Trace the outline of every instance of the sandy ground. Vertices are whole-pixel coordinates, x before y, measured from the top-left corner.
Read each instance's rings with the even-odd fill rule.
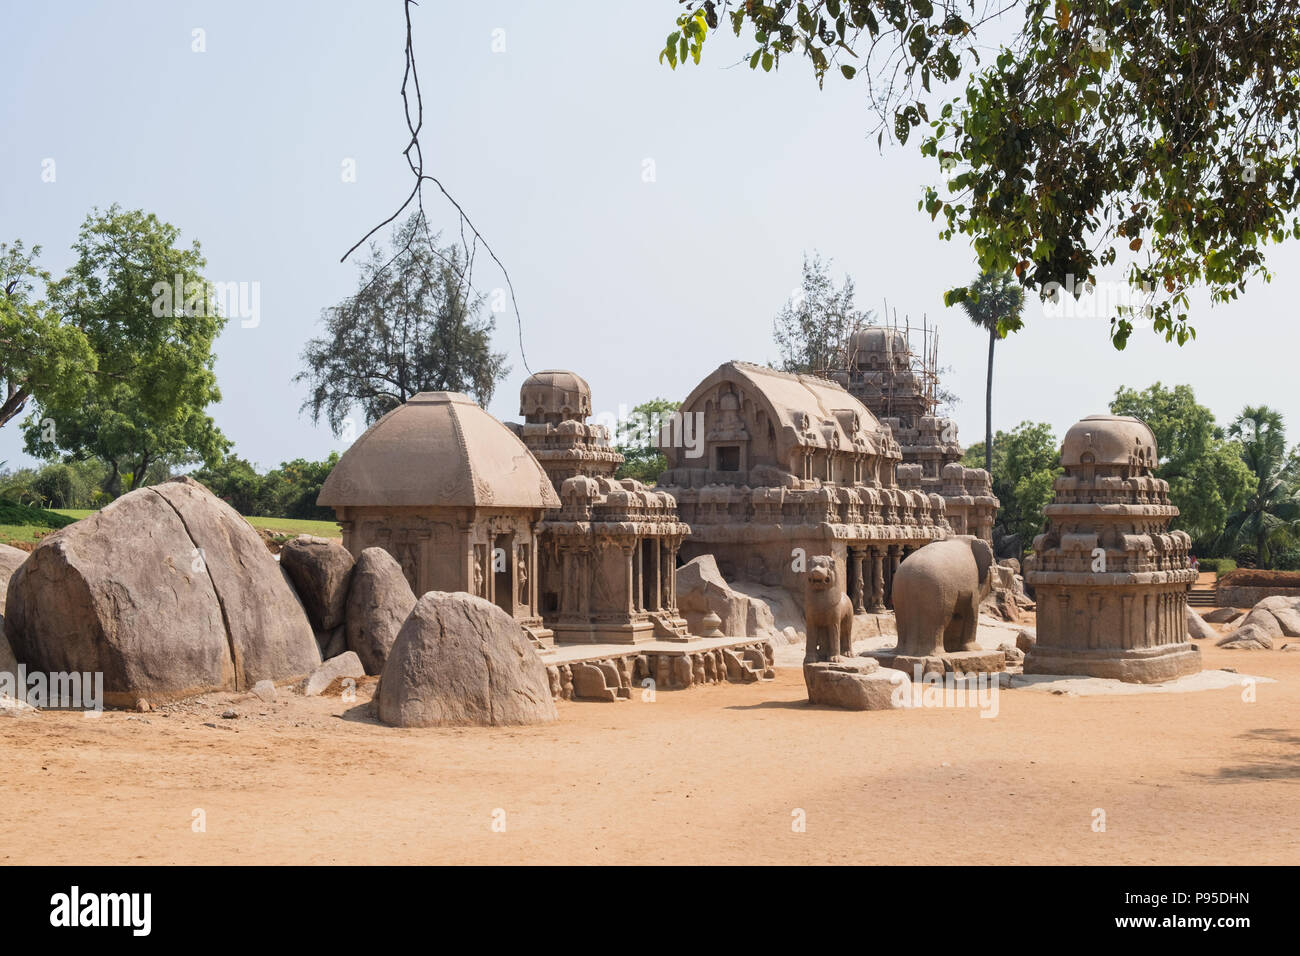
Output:
[[[90,863],[872,863],[1300,864],[1300,652],[1223,650],[1201,644],[1207,665],[1273,678],[1276,682],[1230,686],[1184,693],[1080,694],[1004,690],[993,720],[966,706],[857,714],[808,706],[799,668],[780,668],[775,682],[702,688],[613,704],[561,702],[556,724],[520,729],[398,730],[377,725],[368,708],[374,682],[362,684],[356,701],[288,694],[268,706],[248,695],[214,695],[164,713],[108,712],[97,718],[54,712],[0,717],[0,745],[7,771],[0,780],[0,861],[29,864]],[[195,810],[203,811],[204,832],[195,832]]]

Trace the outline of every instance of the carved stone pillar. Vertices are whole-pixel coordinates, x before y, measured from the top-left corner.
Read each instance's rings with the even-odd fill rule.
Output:
[[[881,613],[885,611],[885,585],[884,574],[885,566],[883,549],[874,546],[870,551],[870,565],[871,583],[870,602],[868,607],[869,613]]]
[[[852,564],[854,582],[853,587],[852,599],[855,613],[863,613],[866,609],[864,605],[864,549],[856,547],[850,549],[850,560]]]
[[[888,565],[885,571],[886,577],[886,582],[884,590],[884,603],[886,607],[893,609],[892,587],[895,576],[903,558],[903,545],[889,545],[888,550]]]

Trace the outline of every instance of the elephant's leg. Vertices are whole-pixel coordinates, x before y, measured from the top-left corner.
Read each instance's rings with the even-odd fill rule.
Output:
[[[979,608],[980,598],[978,593],[972,592],[969,601],[969,613],[964,636],[963,650],[975,651],[980,649],[977,642],[979,619]]]

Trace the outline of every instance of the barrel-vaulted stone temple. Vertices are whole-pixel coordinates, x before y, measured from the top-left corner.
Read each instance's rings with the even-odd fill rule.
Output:
[[[885,610],[893,574],[908,553],[951,534],[941,494],[900,488],[895,474],[903,456],[889,429],[842,386],[821,377],[791,374],[741,362],[727,362],[705,378],[682,403],[679,418],[669,423],[661,442],[670,465],[658,487],[672,494],[691,533],[682,549],[686,558],[713,553],[724,577],[749,580],[802,593],[806,557],[825,554],[835,558],[837,580],[845,581],[856,612]]]

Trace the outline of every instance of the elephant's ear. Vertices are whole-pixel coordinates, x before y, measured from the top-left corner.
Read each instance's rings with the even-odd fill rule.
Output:
[[[994,561],[994,555],[991,545],[983,539],[977,537],[971,539],[971,547],[977,566],[979,577],[979,583],[982,590],[989,584],[989,577]]]

